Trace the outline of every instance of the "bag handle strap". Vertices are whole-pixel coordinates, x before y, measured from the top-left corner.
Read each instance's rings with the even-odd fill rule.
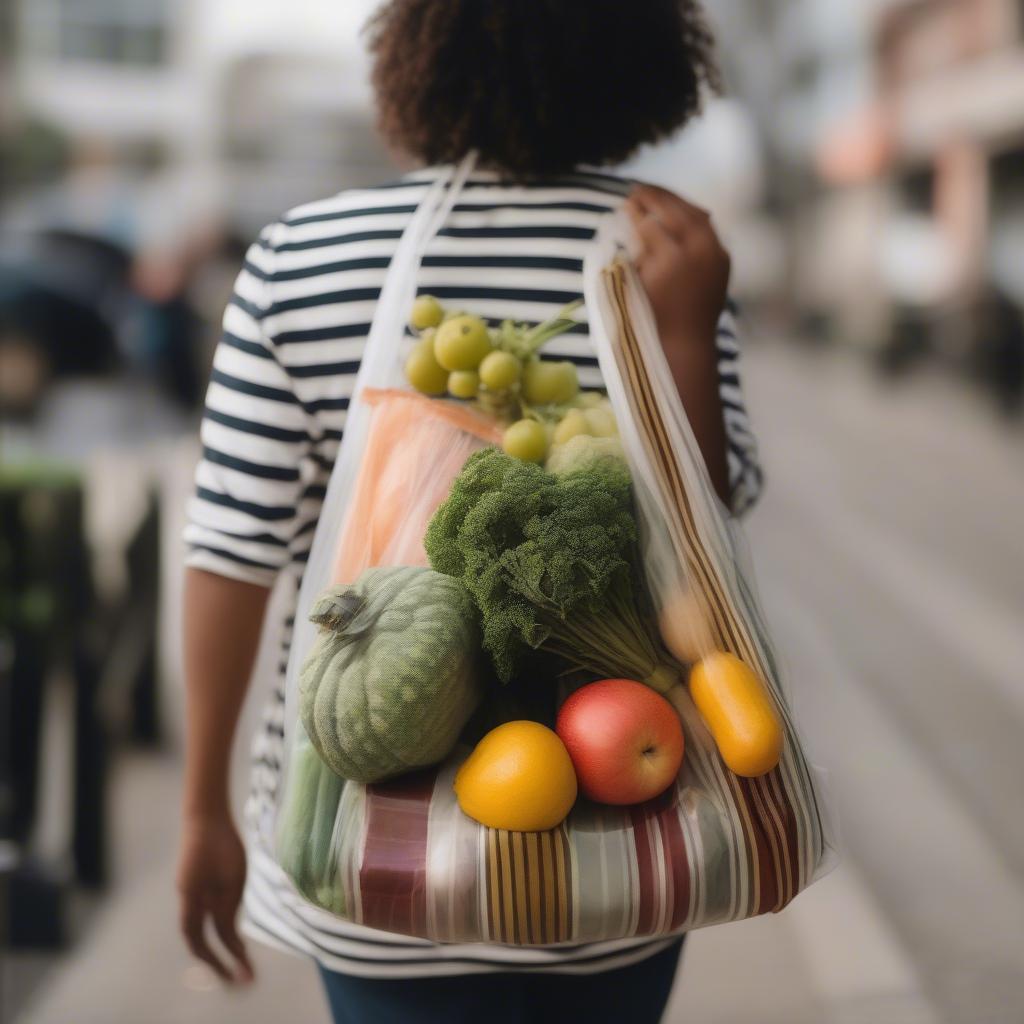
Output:
[[[405,229],[392,258],[376,307],[367,342],[360,379],[360,386],[373,386],[386,379],[388,370],[396,355],[396,349],[404,335],[406,322],[415,294],[417,274],[426,248],[448,217],[476,163],[476,153],[472,150],[457,166],[446,168],[431,185]]]
[[[447,187],[442,201],[438,203],[433,217],[429,221],[423,239],[418,243],[417,261],[421,261],[426,245],[439,231],[451,212],[476,164],[478,156],[476,150],[471,150],[446,177]]]
[[[345,425],[345,434],[332,471],[299,593],[286,681],[286,723],[295,722],[294,702],[301,659],[313,640],[316,627],[307,619],[308,609],[327,584],[347,501],[354,487],[369,430],[372,408],[360,398],[364,388],[387,386],[398,362],[410,308],[415,294],[417,274],[426,247],[448,217],[476,163],[476,152],[470,152],[457,166],[444,169],[427,190],[399,240],[381,288]]]

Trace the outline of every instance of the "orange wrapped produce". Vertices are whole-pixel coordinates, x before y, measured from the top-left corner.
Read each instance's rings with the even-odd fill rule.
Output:
[[[409,391],[366,388],[361,400],[374,407],[373,426],[338,544],[331,583],[340,584],[353,583],[366,568],[382,566],[425,566],[429,563],[423,548],[423,537],[432,515],[449,494],[452,483],[471,454],[489,444],[501,444],[501,431],[494,420],[456,403],[436,400]]]

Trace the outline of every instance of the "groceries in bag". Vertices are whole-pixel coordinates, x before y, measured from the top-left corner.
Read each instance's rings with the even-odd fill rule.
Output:
[[[300,717],[307,736],[323,760],[340,778],[368,784],[439,762],[450,753],[483,694],[479,632],[472,602],[459,581],[424,568],[400,567],[366,569],[354,585],[330,588],[315,605],[311,616],[320,628],[318,638],[304,665],[300,681]]]
[[[709,486],[636,275],[615,257],[624,243],[613,215],[583,253],[589,353],[596,353],[606,393],[582,390],[573,362],[582,349],[570,338],[559,342],[561,359],[548,359],[543,337],[574,329],[567,314],[538,325],[486,320],[474,309],[449,309],[427,295],[413,301],[417,268],[465,183],[471,158],[428,192],[401,239],[385,280],[303,579],[287,672],[284,730],[285,768],[275,814],[261,821],[276,832],[277,860],[307,901],[357,924],[435,942],[543,945],[663,935],[780,909],[821,872],[829,842],[813,775],[793,728],[756,597],[729,520]],[[476,659],[481,696],[450,753],[437,763],[364,784],[343,778],[327,766],[304,729],[301,713],[302,665],[322,637],[308,615],[322,590],[357,585],[368,569],[434,570],[424,539],[473,458],[490,452],[536,471],[542,505],[580,474],[611,479],[625,466],[634,543],[610,575],[629,588],[611,587],[600,557],[584,567],[584,537],[592,532],[601,553],[609,554],[607,523],[578,522],[577,539],[556,570],[571,597],[575,584],[563,571],[573,563],[599,585],[559,626],[571,631],[580,613],[631,596],[589,670],[557,647],[543,575],[534,589],[543,599],[537,608],[521,594],[504,603],[516,630],[511,675],[503,682],[484,640],[484,615],[464,576],[451,576],[469,596],[479,635]],[[777,712],[783,739],[778,766],[758,777],[738,776],[725,761],[729,704],[715,687],[707,721],[696,706],[693,666],[714,653],[730,654],[750,669]],[[680,754],[670,733],[641,736],[642,726],[664,720],[665,703],[673,708],[684,739],[679,771],[660,795],[661,776],[631,791],[613,791],[596,767],[612,753],[654,762]],[[650,673],[666,694],[622,672],[603,688],[608,652],[622,649],[622,614],[638,618],[636,646],[652,652]],[[515,562],[527,542],[556,523],[547,512],[536,520],[490,531],[498,561]],[[615,689],[646,696],[621,713],[622,732],[602,731],[600,708]],[[578,717],[559,737],[558,711],[568,707],[595,709]],[[534,820],[490,818],[495,809],[528,807]],[[403,334],[400,310],[411,307],[415,338]],[[491,495],[473,509],[482,516],[505,498]],[[619,359],[627,349],[640,352],[639,366]],[[347,673],[333,694],[349,694]],[[481,743],[497,729],[501,744]]]
[[[648,687],[629,679],[605,679],[585,685],[571,694],[559,709],[556,730],[565,744],[576,770],[581,791],[589,798],[600,803],[619,805],[639,804],[659,796],[676,780],[684,754],[684,736],[678,715],[671,703]]]
[[[505,723],[493,729],[484,736],[461,765],[454,779],[454,792],[464,813],[486,827],[525,832],[546,831],[557,827],[566,818],[576,800],[578,788],[574,764],[561,738],[553,731],[542,724],[531,720],[518,720]]]
[[[693,665],[689,680],[689,693],[714,738],[723,761],[735,774],[745,777],[760,777],[777,766],[782,751],[783,733],[778,714],[764,685],[748,667],[734,655],[723,652],[712,652]]]
[[[370,784],[441,761],[450,754],[485,692],[484,655],[500,683],[513,683],[527,656],[533,672],[539,662],[554,679],[575,669],[600,680],[572,693],[560,712],[558,734],[502,725],[481,740],[463,766],[461,806],[485,825],[526,830],[553,828],[570,811],[577,789],[556,781],[576,771],[585,796],[609,804],[639,803],[656,796],[675,780],[683,754],[683,736],[675,710],[658,695],[682,684],[688,664],[671,645],[674,609],[664,608],[660,629],[644,589],[630,476],[611,405],[599,392],[580,393],[571,363],[549,362],[540,353],[542,342],[571,327],[570,309],[537,328],[505,322],[493,332],[473,314],[447,315],[435,298],[420,296],[411,321],[423,331],[406,362],[406,374],[419,393],[368,389],[362,399],[374,407],[374,425],[339,548],[335,578],[355,581],[324,592],[310,616],[321,628],[300,681],[300,715],[307,738],[326,765],[342,779]],[[764,687],[739,661],[704,647],[693,650],[690,690],[729,766],[743,774],[764,773],[777,763],[782,738]],[[456,373],[478,375],[475,388],[455,387],[464,404],[427,396],[447,390]],[[529,789],[531,777],[550,779],[556,797],[547,803]],[[433,364],[448,375],[443,389],[422,373],[428,347]],[[514,440],[527,426],[536,429],[538,451]],[[524,772],[522,782],[500,767],[506,761]],[[512,815],[471,808],[518,807]],[[504,427],[500,414],[519,418]]]
[[[540,650],[555,664],[605,676],[636,678],[663,692],[680,681],[680,669],[663,648],[652,624],[642,610],[634,556],[637,539],[628,469],[618,461],[598,462],[559,477],[491,447],[472,455],[428,527],[424,545],[433,568],[462,580],[480,612],[484,645],[501,680],[511,681],[527,652]]]
[[[489,444],[500,442],[501,432],[492,419],[465,406],[431,400],[417,393],[395,389],[364,389],[360,400],[372,408],[372,428],[352,493],[349,510],[333,559],[332,583],[353,583],[366,568],[381,566],[428,565],[423,543],[425,528],[470,454]]]

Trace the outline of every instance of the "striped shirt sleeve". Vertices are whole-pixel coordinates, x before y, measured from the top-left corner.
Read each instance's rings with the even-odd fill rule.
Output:
[[[186,565],[269,587],[290,558],[289,547],[298,526],[297,512],[304,485],[302,467],[311,449],[310,422],[295,393],[291,379],[277,357],[273,341],[265,329],[265,317],[271,307],[270,289],[277,225],[271,225],[250,248],[223,317],[223,334],[216,349],[200,434],[202,453],[196,472],[194,493],[189,503],[185,539],[188,549]]]
[[[718,353],[719,391],[725,422],[731,510],[737,517],[749,511],[759,498],[763,485],[763,472],[759,461],[756,440],[752,431],[742,392],[739,365],[740,354],[738,324],[738,311],[734,302],[730,299],[719,321],[716,340]]]

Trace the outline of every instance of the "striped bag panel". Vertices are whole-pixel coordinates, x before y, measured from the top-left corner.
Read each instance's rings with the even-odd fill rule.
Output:
[[[768,682],[784,726],[785,743],[781,763],[766,775],[753,779],[740,778],[723,769],[718,773],[739,813],[742,830],[741,844],[749,853],[749,883],[740,887],[739,918],[783,908],[813,877],[824,856],[825,840],[815,783],[802,752],[782,690],[756,599],[735,564],[736,541],[729,523],[722,518],[702,467],[693,456],[695,445],[672,412],[680,406],[656,334],[643,315],[649,312],[632,266],[618,259],[602,273],[607,300],[616,329],[610,355],[614,358],[628,417],[642,435],[650,473],[646,485],[653,486],[647,515],[656,515],[670,536],[674,553],[703,600],[717,647],[736,655]]]

